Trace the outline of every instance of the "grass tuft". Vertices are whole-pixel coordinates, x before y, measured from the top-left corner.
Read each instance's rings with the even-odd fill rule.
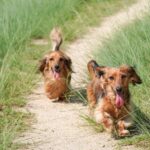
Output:
[[[94,128],[96,132],[103,132],[104,130],[103,126],[101,124],[97,124],[94,119],[90,117],[87,115],[81,115],[81,119],[82,117],[88,124],[90,126]]]

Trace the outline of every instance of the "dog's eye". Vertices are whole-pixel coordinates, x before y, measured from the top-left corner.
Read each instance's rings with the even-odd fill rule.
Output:
[[[127,77],[126,75],[122,75],[121,78],[123,79]]]
[[[114,80],[114,77],[112,76],[109,77],[110,80]]]
[[[53,58],[48,59],[51,61],[52,61],[55,59]]]

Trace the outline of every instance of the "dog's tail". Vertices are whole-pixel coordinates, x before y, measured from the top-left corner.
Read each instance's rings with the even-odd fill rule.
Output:
[[[96,76],[95,73],[96,68],[99,67],[99,66],[95,60],[92,60],[88,62],[87,66],[90,76],[92,79]]]
[[[52,44],[52,50],[54,51],[58,51],[60,49],[60,45],[61,45],[63,40],[62,37],[61,29],[56,27],[51,31],[50,36],[50,37]]]

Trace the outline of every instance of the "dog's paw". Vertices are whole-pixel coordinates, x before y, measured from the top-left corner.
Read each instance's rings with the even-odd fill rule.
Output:
[[[129,136],[130,134],[130,132],[129,131],[124,129],[124,130],[119,131],[119,136],[122,137]]]

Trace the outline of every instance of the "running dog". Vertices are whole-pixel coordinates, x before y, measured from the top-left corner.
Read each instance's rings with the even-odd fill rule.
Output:
[[[39,69],[42,73],[44,77],[45,91],[49,99],[54,100],[64,100],[65,96],[65,94],[69,89],[70,82],[71,78],[72,70],[72,62],[70,58],[60,50],[60,46],[62,43],[62,36],[61,32],[59,28],[54,28],[51,32],[50,36],[52,44],[52,51],[50,52],[46,55],[44,57],[41,61],[40,64]]]
[[[129,84],[131,83],[134,85],[143,83],[142,82],[140,78],[137,74],[133,67],[127,66],[128,65],[123,65],[117,68],[115,68],[100,66],[96,63],[97,62],[93,60],[88,63],[88,69],[92,80],[89,84],[87,88],[87,94],[90,111],[92,112],[97,123],[98,123],[102,124],[105,130],[111,133],[117,132],[119,136],[125,136],[129,135],[129,131],[128,128],[133,125],[133,121],[131,117],[131,113],[133,109],[130,101],[130,97]]]

